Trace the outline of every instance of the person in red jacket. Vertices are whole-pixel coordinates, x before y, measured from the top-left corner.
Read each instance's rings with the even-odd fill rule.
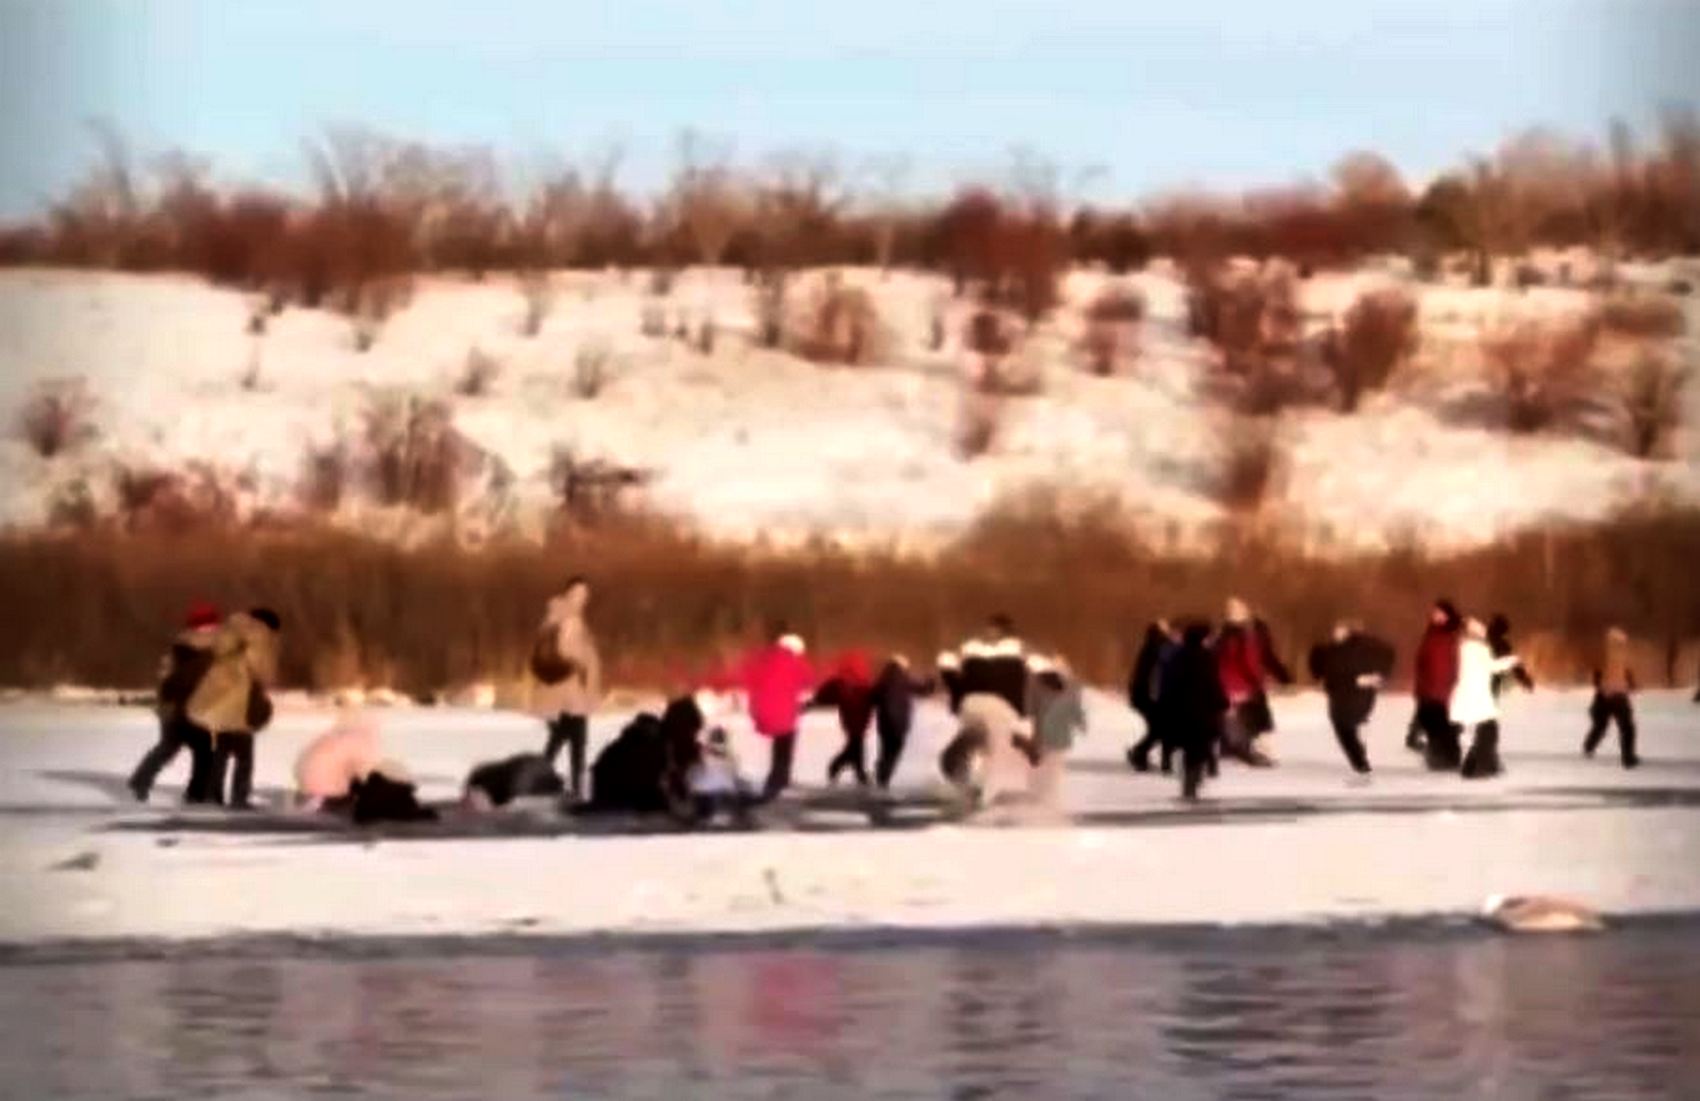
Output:
[[[844,748],[828,765],[828,784],[835,784],[840,773],[846,769],[852,771],[859,785],[866,788],[870,782],[866,765],[865,740],[874,714],[873,675],[868,655],[859,650],[849,650],[834,663],[832,675],[821,685],[812,701],[814,705],[835,707],[845,738]]]
[[[1248,606],[1237,597],[1227,601],[1226,619],[1216,643],[1215,654],[1221,687],[1229,703],[1229,712],[1223,744],[1227,754],[1255,767],[1269,767],[1275,762],[1257,746],[1256,740],[1273,731],[1274,721],[1267,694],[1267,682],[1271,678],[1284,685],[1293,684],[1293,676],[1276,654],[1268,627],[1263,620],[1254,618]]]
[[[1413,683],[1416,706],[1415,723],[1423,734],[1425,759],[1429,768],[1435,771],[1457,771],[1461,762],[1461,750],[1458,735],[1449,716],[1450,701],[1458,676],[1461,617],[1450,600],[1440,599],[1432,606],[1428,625],[1417,648]]]
[[[747,695],[750,718],[756,732],[771,741],[770,769],[762,792],[762,801],[770,801],[790,785],[800,711],[814,686],[815,674],[806,658],[803,640],[779,622],[770,630],[770,642],[747,656],[730,680]]]

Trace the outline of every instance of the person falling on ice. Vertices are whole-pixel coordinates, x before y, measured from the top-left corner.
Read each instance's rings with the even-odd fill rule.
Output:
[[[1494,688],[1494,675],[1511,672],[1521,661],[1514,653],[1495,658],[1488,637],[1487,628],[1479,619],[1471,618],[1466,623],[1457,653],[1457,677],[1449,702],[1449,718],[1459,729],[1471,731],[1471,743],[1458,768],[1465,779],[1490,778],[1504,771],[1498,748],[1499,737],[1498,708]]]
[[[1626,770],[1638,767],[1639,758],[1636,752],[1637,733],[1631,698],[1637,684],[1630,658],[1629,636],[1620,628],[1612,627],[1605,634],[1601,656],[1593,675],[1595,693],[1589,709],[1590,727],[1583,746],[1583,754],[1591,759],[1607,733],[1608,725],[1615,722],[1619,736],[1621,763]]]
[[[1331,726],[1351,768],[1359,776],[1367,776],[1372,770],[1359,732],[1373,711],[1378,691],[1392,671],[1396,654],[1391,645],[1364,632],[1358,623],[1343,621],[1335,625],[1330,641],[1314,647],[1309,656],[1310,673],[1325,689]]]
[[[155,708],[159,723],[159,734],[155,745],[145,754],[128,780],[128,787],[139,802],[146,802],[159,775],[185,747],[204,756],[195,771],[203,775],[210,774],[211,737],[191,724],[186,715],[186,703],[213,662],[213,646],[222,617],[217,608],[208,603],[197,603],[190,608],[183,629],[178,633],[161,661]]]
[[[1231,706],[1222,745],[1226,754],[1254,767],[1268,767],[1275,763],[1258,742],[1274,730],[1274,720],[1267,693],[1267,682],[1271,678],[1286,686],[1294,683],[1291,674],[1276,655],[1267,625],[1259,618],[1254,618],[1248,605],[1237,597],[1227,601],[1226,620],[1217,640],[1215,650],[1222,688]]]
[[[354,786],[365,780],[381,760],[377,721],[359,711],[341,715],[330,729],[309,743],[298,756],[294,768],[297,805],[306,810],[345,813],[351,809]]]

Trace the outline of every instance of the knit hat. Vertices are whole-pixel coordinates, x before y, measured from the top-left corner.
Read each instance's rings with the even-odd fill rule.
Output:
[[[1251,617],[1249,608],[1243,600],[1237,597],[1228,598],[1225,611],[1227,622],[1233,624],[1243,624],[1248,623]]]
[[[185,620],[185,626],[192,630],[215,626],[222,622],[222,614],[216,605],[205,601],[198,601],[190,605]]]
[[[785,634],[778,639],[779,646],[797,655],[803,655],[807,649],[801,637],[795,634]]]

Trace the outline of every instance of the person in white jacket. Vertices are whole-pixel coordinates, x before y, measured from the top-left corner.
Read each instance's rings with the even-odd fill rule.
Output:
[[[1449,713],[1451,721],[1458,727],[1471,732],[1471,744],[1462,762],[1461,775],[1467,779],[1491,777],[1503,771],[1498,751],[1499,732],[1497,703],[1493,689],[1495,675],[1509,672],[1522,663],[1515,653],[1496,658],[1488,641],[1486,627],[1479,619],[1470,618],[1459,645],[1458,675],[1450,700]]]

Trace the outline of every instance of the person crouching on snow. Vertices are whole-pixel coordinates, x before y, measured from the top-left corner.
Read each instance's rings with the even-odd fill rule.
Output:
[[[1065,660],[1061,656],[1051,659],[1037,659],[1029,663],[1033,678],[1030,709],[1032,714],[1039,759],[1033,777],[1033,794],[1040,805],[1050,809],[1059,809],[1062,801],[1062,780],[1066,759],[1077,737],[1086,734],[1087,722],[1081,686]]]
[[[297,803],[305,810],[316,811],[347,812],[352,806],[352,791],[355,784],[365,779],[381,760],[377,722],[369,716],[350,712],[340,717],[330,730],[310,742],[297,757],[294,769]]]
[[[748,821],[748,809],[756,799],[742,776],[737,758],[724,728],[716,726],[708,731],[702,742],[700,757],[690,766],[687,781],[694,822],[708,824],[724,811],[738,825]]]
[[[1636,729],[1631,697],[1637,686],[1629,655],[1629,637],[1621,628],[1613,627],[1606,632],[1601,660],[1594,670],[1595,693],[1589,709],[1591,724],[1583,746],[1584,756],[1591,758],[1605,736],[1609,723],[1615,722],[1618,730],[1622,766],[1627,769],[1637,768],[1640,762],[1636,752]]]
[[[211,737],[189,722],[185,711],[188,700],[213,662],[213,646],[221,619],[218,609],[210,604],[199,603],[191,607],[183,629],[175,638],[161,662],[155,709],[159,722],[159,734],[155,745],[145,754],[128,780],[128,787],[139,802],[146,802],[159,775],[185,747],[203,756],[195,770],[204,775],[210,773]]]
[[[1255,767],[1270,767],[1274,762],[1257,742],[1275,729],[1267,694],[1267,682],[1271,677],[1285,686],[1294,682],[1291,674],[1276,655],[1268,628],[1264,621],[1254,617],[1245,602],[1232,597],[1227,603],[1226,620],[1217,640],[1215,651],[1222,688],[1229,702],[1230,710],[1223,745],[1227,754]]]
[[[1472,617],[1466,624],[1463,638],[1458,647],[1456,682],[1448,705],[1451,722],[1471,732],[1471,744],[1460,765],[1461,774],[1465,779],[1486,778],[1501,774],[1503,768],[1498,749],[1499,736],[1498,711],[1493,685],[1495,675],[1508,672],[1521,662],[1514,653],[1495,658],[1488,640],[1486,626]]]
[[[1331,640],[1314,648],[1308,658],[1311,676],[1323,686],[1327,698],[1329,718],[1336,737],[1352,769],[1359,775],[1367,775],[1372,771],[1359,732],[1374,710],[1377,692],[1393,669],[1395,655],[1392,645],[1365,633],[1357,623],[1342,621],[1335,626]]]

